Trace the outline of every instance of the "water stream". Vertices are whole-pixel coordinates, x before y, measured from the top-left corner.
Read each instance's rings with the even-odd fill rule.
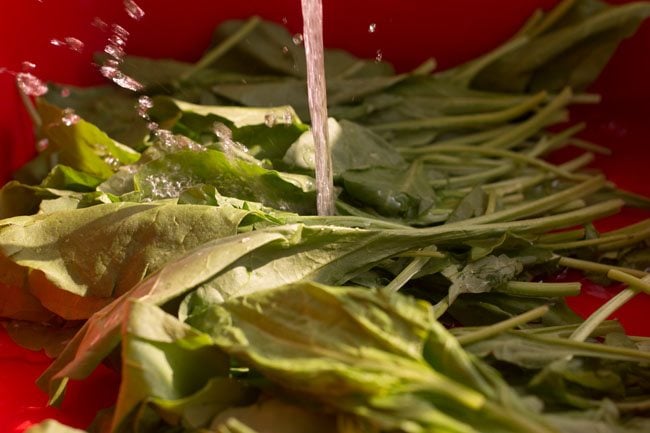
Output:
[[[303,28],[303,34],[307,63],[307,78],[309,106],[311,121],[311,129],[315,145],[315,166],[317,190],[317,209],[319,215],[333,215],[335,211],[335,200],[333,182],[331,157],[328,145],[326,79],[325,80],[322,17],[322,0],[302,0]]]

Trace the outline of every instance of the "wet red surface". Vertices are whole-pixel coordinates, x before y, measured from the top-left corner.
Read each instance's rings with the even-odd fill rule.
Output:
[[[246,17],[254,14],[286,24],[292,31],[300,31],[299,0],[221,2],[196,0],[135,0],[147,12],[143,20],[136,23],[127,17],[119,0],[3,0],[0,17],[0,67],[16,73],[24,60],[37,64],[34,74],[44,79],[82,85],[102,82],[102,78],[91,64],[91,52],[102,49],[106,36],[90,25],[94,17],[122,25],[131,32],[127,47],[128,53],[193,60],[198,58],[208,43],[214,25],[225,18]],[[424,3],[418,0],[325,0],[325,36],[327,46],[347,48],[359,55],[373,58],[380,49],[384,59],[395,62],[400,69],[407,69],[433,55],[442,67],[450,66],[493,47],[511,34],[536,6],[549,7],[555,0],[454,0]],[[615,183],[633,192],[650,196],[650,183],[647,179],[650,129],[650,79],[650,25],[645,24],[635,38],[625,42],[592,90],[604,94],[604,103],[598,107],[580,107],[573,111],[573,120],[587,120],[588,128],[581,136],[613,149],[613,155],[597,158],[594,165],[604,170]],[[98,410],[111,404],[115,398],[119,377],[103,366],[85,382],[72,384],[61,409],[47,407],[45,394],[33,384],[49,363],[47,356],[18,348],[0,329],[0,433],[19,433],[33,423],[51,417],[77,427],[86,427]],[[0,182],[8,179],[10,173],[33,154],[33,140],[28,119],[14,89],[14,75],[6,72],[0,75]],[[616,293],[618,287],[604,288],[582,279],[580,274],[571,272],[559,278],[583,281],[583,295],[568,299],[570,306],[583,315],[587,315]],[[650,310],[650,296],[640,295],[615,314],[631,334],[650,335],[650,326],[645,313]],[[648,212],[627,211],[598,225],[603,230],[648,217]],[[50,39],[73,36],[86,42],[85,50],[81,54],[50,45]],[[367,32],[371,23],[376,24],[375,32]]]

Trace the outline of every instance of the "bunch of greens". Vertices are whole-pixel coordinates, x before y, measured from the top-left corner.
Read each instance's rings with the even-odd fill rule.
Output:
[[[98,416],[92,432],[427,432],[647,432],[650,391],[648,339],[626,336],[619,324],[604,319],[639,292],[650,290],[647,273],[650,220],[602,234],[591,223],[626,206],[649,207],[649,200],[620,190],[586,167],[595,153],[608,150],[574,137],[584,125],[560,128],[570,103],[595,103],[597,97],[579,92],[596,77],[615,48],[650,12],[648,2],[613,7],[596,0],[562,1],[552,12],[536,14],[506,45],[462,66],[432,74],[432,61],[407,74],[395,74],[387,64],[362,60],[340,51],[326,52],[330,108],[329,130],[338,198],[336,217],[315,216],[314,149],[307,120],[304,54],[282,27],[256,19],[228,22],[217,28],[213,47],[197,64],[126,57],[121,71],[144,85],[139,94],[108,86],[73,90],[64,98],[55,85],[33,108],[40,141],[49,144],[0,191],[0,316],[10,321],[10,335],[30,348],[46,350],[57,358],[38,382],[58,404],[69,380],[84,379],[103,361],[121,364],[122,382],[116,407]],[[546,277],[570,266],[629,286],[584,322],[565,306],[563,297],[580,293],[580,284],[544,282]],[[582,155],[556,166],[542,158],[567,144],[584,149]],[[51,421],[33,428],[31,433],[76,431]]]

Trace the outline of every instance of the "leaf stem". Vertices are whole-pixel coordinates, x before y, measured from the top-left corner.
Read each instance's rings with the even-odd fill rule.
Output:
[[[483,327],[476,331],[466,334],[458,336],[457,339],[460,344],[464,346],[473,344],[486,339],[490,338],[534,320],[538,319],[545,315],[549,310],[549,306],[541,306],[527,312],[492,325]]]
[[[250,33],[262,22],[259,16],[252,17],[234,33],[227,38],[218,45],[208,52],[191,68],[181,75],[181,80],[187,80],[193,76],[196,73],[213,63],[225,54]]]

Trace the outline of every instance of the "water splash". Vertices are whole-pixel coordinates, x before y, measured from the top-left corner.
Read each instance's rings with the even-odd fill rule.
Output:
[[[65,47],[75,52],[81,53],[83,51],[85,44],[80,40],[76,38],[72,37],[66,37],[62,40],[56,39],[51,39],[50,42],[51,45],[59,47]]]
[[[123,2],[125,10],[129,16],[133,19],[137,21],[141,20],[145,14],[144,10],[136,4],[134,0],[124,0]]]
[[[368,32],[371,33],[375,33],[377,25],[376,23],[371,23],[368,28]]]
[[[25,95],[32,96],[41,96],[47,93],[48,89],[47,85],[42,81],[38,78],[32,74],[27,72],[23,72],[16,74],[16,82],[19,88]]]
[[[68,127],[74,125],[80,121],[81,120],[80,116],[78,116],[72,108],[67,108],[63,110],[63,115],[61,119],[62,123]]]

